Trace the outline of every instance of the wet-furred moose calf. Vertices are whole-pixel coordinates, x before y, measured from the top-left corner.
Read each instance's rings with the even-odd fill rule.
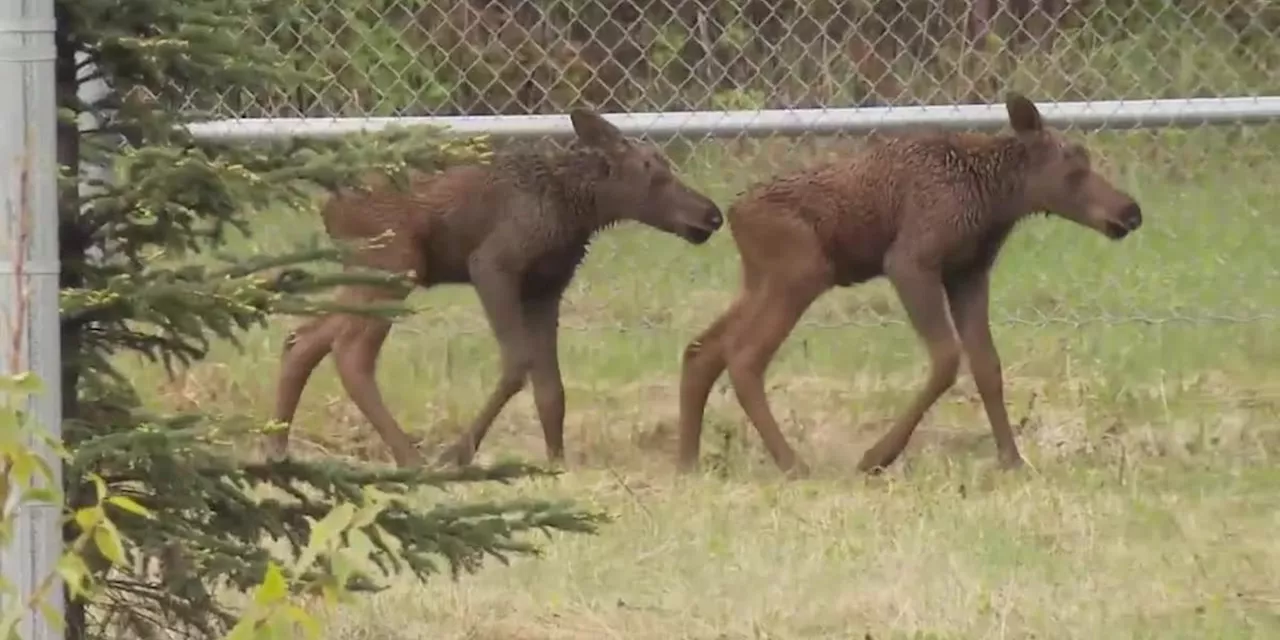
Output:
[[[955,381],[964,350],[993,432],[1000,465],[1008,469],[1022,465],[1004,404],[1001,364],[991,337],[988,315],[989,273],[1000,249],[1017,222],[1034,212],[1052,213],[1119,240],[1142,225],[1142,214],[1136,201],[1093,171],[1087,149],[1045,126],[1035,105],[1021,95],[1011,95],[1005,103],[1013,134],[997,135],[937,132],[887,138],[855,156],[755,186],[727,210],[728,225],[741,257],[742,288],[731,306],[685,349],[680,387],[678,468],[688,471],[696,467],[705,406],[714,381],[727,368],[737,399],[778,467],[793,475],[805,475],[809,470],[786,441],[766,400],[762,378],[771,359],[810,304],[831,287],[853,285],[884,275],[891,282],[917,334],[927,348],[931,365],[927,380],[887,433],[862,456],[858,470],[876,473],[899,457],[925,412]]]
[[[394,235],[380,246],[361,249],[349,264],[400,272],[413,271],[416,284],[424,288],[446,283],[469,284],[475,289],[491,329],[499,342],[502,372],[499,381],[466,432],[439,460],[468,465],[490,426],[507,402],[530,380],[549,459],[563,460],[564,393],[556,350],[560,301],[596,232],[619,221],[632,220],[676,235],[693,244],[703,244],[722,225],[722,213],[714,202],[680,180],[658,148],[623,136],[617,128],[592,111],[576,108],[570,115],[576,138],[567,149],[550,153],[527,151],[498,156],[488,165],[457,166],[416,182],[410,190],[380,189],[339,193],[322,210],[326,232],[336,239],[374,238],[390,230]],[[374,427],[400,467],[421,464],[421,454],[387,409],[375,380],[375,361],[392,324],[386,319],[337,313],[313,319],[296,329],[287,339],[277,388],[275,418],[287,427],[268,436],[267,457],[278,460],[287,456],[288,430],[307,380],[321,360],[332,350],[344,390]],[[364,285],[339,288],[337,300],[347,303],[404,298],[394,290]]]

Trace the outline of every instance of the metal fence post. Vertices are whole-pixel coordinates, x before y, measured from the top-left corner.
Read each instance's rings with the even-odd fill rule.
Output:
[[[0,346],[0,370],[9,375],[29,370],[43,381],[45,392],[25,400],[25,414],[58,440],[61,435],[61,411],[58,276],[55,57],[54,0],[17,0],[4,3],[0,13],[0,85],[6,88],[0,103],[0,207]],[[54,569],[62,551],[61,504],[31,503],[16,510],[12,542],[0,552],[0,565],[6,578],[16,587],[15,599],[4,601],[5,607],[24,606],[47,577],[54,580],[44,598],[55,613],[64,614],[63,587]],[[28,610],[17,630],[26,640],[54,640],[63,634],[37,610]],[[36,452],[45,454],[54,473],[55,490],[61,491],[61,461],[38,442],[30,442]]]

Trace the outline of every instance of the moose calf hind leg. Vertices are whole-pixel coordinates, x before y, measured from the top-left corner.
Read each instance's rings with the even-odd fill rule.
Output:
[[[403,467],[416,466],[421,463],[421,457],[414,443],[398,424],[386,407],[375,378],[377,360],[382,346],[391,328],[391,321],[379,318],[346,315],[342,326],[334,345],[334,354],[340,378],[345,390],[374,428],[389,449],[398,466]]]
[[[492,424],[508,401],[524,387],[530,367],[526,360],[516,361],[504,357],[502,376],[483,406],[468,428],[455,443],[444,450],[437,459],[438,464],[454,464],[458,466],[465,466],[469,465]]]
[[[280,425],[266,437],[266,453],[268,460],[279,461],[288,457],[288,446],[291,426],[303,391],[313,371],[330,351],[341,320],[335,316],[325,316],[310,320],[287,335],[281,355],[281,364],[277,383],[274,419]]]
[[[727,365],[723,341],[724,335],[739,314],[746,299],[745,291],[710,327],[688,344],[683,353],[679,394],[679,440],[677,458],[677,469],[684,472],[691,472],[697,468],[706,403],[716,380],[724,371]]]
[[[788,444],[771,410],[764,389],[764,374],[772,358],[807,308],[822,290],[812,282],[799,281],[790,283],[788,287],[767,287],[753,295],[753,300],[749,301],[751,313],[736,324],[735,332],[728,337],[727,369],[739,403],[760,435],[765,446],[778,467],[792,477],[802,477],[809,474],[809,468]]]

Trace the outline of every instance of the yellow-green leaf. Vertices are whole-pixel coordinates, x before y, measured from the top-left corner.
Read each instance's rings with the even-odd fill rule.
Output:
[[[97,526],[97,524],[103,520],[104,515],[100,507],[86,507],[80,509],[75,512],[74,517],[75,522],[82,530],[87,532]]]
[[[134,514],[150,519],[154,517],[151,512],[131,498],[127,496],[119,495],[108,497],[107,502],[117,507]]]
[[[105,482],[98,474],[90,474],[90,477],[95,486],[98,502],[101,503],[105,498],[107,494],[107,487]]]
[[[313,526],[310,538],[311,544],[322,546],[348,527],[354,515],[355,507],[350,503],[341,503]]]
[[[13,607],[8,611],[6,611],[2,620],[0,620],[0,634],[7,640],[24,640],[17,634],[16,627],[19,623],[24,612],[21,607]]]
[[[375,549],[374,545],[370,537],[360,530],[353,530],[349,532],[349,541],[347,547],[347,551],[349,555],[363,561],[368,560],[373,553]]]
[[[302,574],[308,569],[315,560],[319,552],[319,547],[311,541],[301,552],[293,565],[293,569],[296,574]]]
[[[30,484],[32,478],[36,467],[36,462],[35,457],[27,453],[11,456],[9,462],[9,475],[15,479],[19,484]]]
[[[291,621],[296,625],[302,627],[304,635],[308,638],[318,638],[322,637],[322,628],[317,620],[304,609],[298,606],[289,606],[284,613],[285,618]]]
[[[80,556],[72,553],[67,553],[60,558],[56,566],[56,570],[72,595],[78,597],[84,595],[84,584],[89,575],[88,567]]]
[[[281,600],[287,597],[288,589],[286,580],[279,566],[274,562],[270,562],[267,567],[263,581],[256,590],[254,601],[260,604],[265,604]]]
[[[126,563],[123,544],[115,527],[109,522],[104,522],[102,526],[95,529],[93,535],[93,540],[100,553],[115,565],[120,566]]]
[[[65,621],[63,617],[52,605],[47,599],[42,598],[36,601],[36,606],[46,621],[55,628],[60,631],[64,629],[65,625]]]

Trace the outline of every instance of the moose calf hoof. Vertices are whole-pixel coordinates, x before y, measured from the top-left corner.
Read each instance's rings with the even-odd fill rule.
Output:
[[[264,447],[266,460],[271,463],[279,463],[289,460],[289,454],[287,444],[283,444],[273,438],[268,440]]]
[[[564,468],[566,465],[566,456],[563,447],[559,449],[548,449],[545,455],[548,465],[558,468]]]
[[[788,479],[797,480],[809,478],[812,474],[811,468],[802,459],[796,458],[789,467],[785,471],[785,475]]]
[[[283,463],[289,461],[290,457],[287,451],[276,451],[269,448],[265,454],[266,462],[274,464]]]
[[[568,471],[568,465],[563,455],[560,456],[547,456],[544,467],[549,470],[557,472]]]
[[[1025,466],[1024,459],[1016,452],[1010,455],[1000,455],[998,459],[998,468],[1007,471],[1015,471]]]
[[[415,448],[411,452],[393,456],[398,467],[403,468],[412,468],[421,467],[424,461],[421,455]]]
[[[700,472],[700,465],[696,462],[687,463],[680,460],[675,466],[676,473],[682,475],[694,475]]]
[[[437,465],[454,465],[460,467],[464,467],[470,465],[473,459],[475,453],[475,449],[461,442],[458,442],[448,447],[437,457]]]
[[[880,475],[887,467],[893,463],[897,456],[891,456],[883,454],[873,449],[867,451],[861,459],[857,466],[857,471],[871,475]]]
[[[677,473],[685,475],[698,473],[700,470],[700,461],[697,454],[689,455],[682,453],[675,458],[675,469]]]

